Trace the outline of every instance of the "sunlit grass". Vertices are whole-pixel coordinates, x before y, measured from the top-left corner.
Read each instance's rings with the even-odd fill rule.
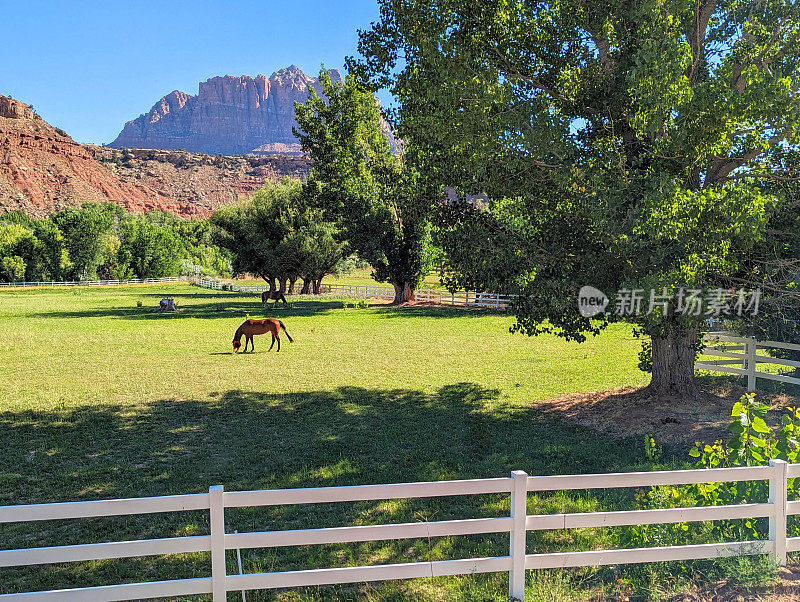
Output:
[[[0,352],[0,390],[5,410],[33,408],[44,409],[88,403],[138,404],[165,398],[206,398],[212,393],[234,389],[270,393],[315,391],[353,385],[365,388],[410,388],[429,393],[449,383],[468,382],[499,390],[498,404],[526,405],[559,393],[644,385],[647,377],[636,368],[637,343],[626,326],[618,325],[583,344],[570,343],[551,335],[531,338],[508,333],[514,317],[489,310],[437,308],[392,308],[376,301],[369,309],[342,308],[342,302],[327,298],[294,297],[291,309],[265,310],[256,295],[240,295],[181,285],[173,286],[0,292],[0,322],[6,341]],[[230,354],[233,333],[246,316],[259,317],[270,315],[281,317],[296,342],[283,341],[281,353],[268,352],[269,339],[256,337],[256,354]],[[173,296],[181,311],[175,314],[158,312],[158,299]]]
[[[79,289],[16,290],[0,292],[0,324],[6,339],[0,353],[0,445],[0,504],[11,504],[198,492],[220,482],[229,490],[358,484],[502,476],[519,467],[533,474],[600,472],[649,468],[639,439],[614,439],[540,415],[535,402],[563,393],[643,385],[647,377],[636,369],[638,346],[627,327],[617,325],[581,346],[552,336],[529,338],[507,332],[514,318],[498,311],[426,307],[393,308],[376,301],[368,309],[343,308],[341,299],[293,297],[291,309],[264,310],[257,297],[175,285]],[[228,531],[270,530],[508,515],[508,496],[479,496],[454,499],[404,500],[238,510],[226,513]],[[495,535],[243,551],[244,571],[250,572],[507,554],[508,535]],[[5,569],[0,574],[3,592],[208,575],[207,554]],[[209,532],[206,514],[193,512],[128,519],[112,518],[27,524],[0,529],[4,548],[203,534]],[[248,592],[248,600],[396,599],[447,600],[505,599],[505,577],[491,575],[278,592]],[[231,355],[233,332],[246,316],[279,316],[296,341],[268,354],[269,340],[256,337],[256,353]],[[632,492],[530,496],[530,512],[584,511],[631,507]],[[614,529],[529,534],[529,551],[607,547],[617,542]],[[601,587],[604,573],[586,569],[566,577],[556,574],[530,575],[535,592],[567,599],[577,591]],[[161,314],[157,309],[159,298],[173,296],[181,312]],[[232,553],[227,570],[237,571]]]

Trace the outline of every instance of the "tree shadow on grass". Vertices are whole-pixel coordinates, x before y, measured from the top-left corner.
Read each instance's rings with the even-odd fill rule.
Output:
[[[409,305],[399,306],[385,305],[380,307],[381,314],[387,318],[417,317],[434,318],[442,318],[465,317],[479,318],[487,316],[514,316],[509,311],[501,308],[471,307],[457,306],[447,306],[428,304],[423,304],[419,305]]]
[[[251,316],[255,318],[267,317],[284,318],[292,316],[308,316],[322,314],[341,309],[341,304],[333,299],[313,300],[306,298],[294,301],[291,307],[264,307],[259,299],[255,298],[249,300],[238,295],[212,297],[207,301],[198,304],[194,299],[206,297],[180,296],[172,295],[178,308],[176,312],[159,310],[157,301],[139,308],[132,299],[130,306],[98,306],[77,310],[60,310],[24,313],[24,317],[37,318],[110,318],[130,320],[167,320],[187,318],[209,319]],[[155,298],[162,299],[164,295],[154,295]]]
[[[243,490],[366,484],[507,476],[512,469],[523,469],[534,475],[632,470],[643,467],[644,455],[638,440],[611,438],[537,414],[535,410],[505,407],[496,392],[468,382],[446,386],[431,395],[411,389],[375,390],[353,387],[300,393],[266,394],[231,390],[207,400],[159,401],[134,407],[106,404],[47,411],[3,412],[0,416],[0,442],[6,451],[0,458],[0,501],[2,505],[205,492],[210,485],[223,484],[227,490]],[[273,530],[508,515],[508,496],[492,495],[230,510],[226,515],[227,531]],[[246,551],[246,570],[283,570],[354,564],[507,554],[507,534],[426,540],[409,540]],[[189,512],[138,517],[56,521],[3,526],[0,533],[3,548],[14,548],[208,533],[207,513]],[[1,570],[0,579],[6,591],[189,577],[209,574],[207,554],[178,558],[151,558]]]
[[[188,318],[211,319],[235,316],[270,317],[280,318],[313,316],[338,311],[361,312],[366,310],[351,308],[344,310],[341,302],[348,297],[287,296],[290,306],[274,305],[271,301],[266,307],[260,302],[261,297],[222,292],[218,294],[191,294],[179,295],[166,293],[130,294],[130,306],[111,306],[99,304],[76,310],[28,311],[22,316],[32,318],[110,318],[130,320],[164,320]],[[437,318],[471,317],[476,318],[492,315],[508,315],[504,310],[482,308],[444,307],[431,305],[421,306],[394,306],[383,304],[372,304],[367,310],[389,319],[414,317]],[[166,296],[174,297],[178,312],[162,311],[158,308],[158,301]],[[139,308],[135,303],[145,297],[143,305]]]

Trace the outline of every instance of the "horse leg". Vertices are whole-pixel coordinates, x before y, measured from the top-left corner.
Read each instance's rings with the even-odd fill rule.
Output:
[[[275,335],[273,333],[272,339],[272,343],[268,351],[271,351],[275,343],[275,339],[276,339]]]
[[[278,335],[275,336],[277,343],[278,343],[276,352],[279,352],[280,350],[280,339]]]
[[[251,349],[251,353],[254,349],[254,346],[253,339],[252,335],[246,335],[245,353],[246,351],[247,353],[247,346],[249,342]]]

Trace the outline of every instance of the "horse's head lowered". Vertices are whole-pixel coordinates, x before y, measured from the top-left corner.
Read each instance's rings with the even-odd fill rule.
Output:
[[[233,343],[233,353],[236,353],[241,346],[241,344],[240,340],[234,340]]]

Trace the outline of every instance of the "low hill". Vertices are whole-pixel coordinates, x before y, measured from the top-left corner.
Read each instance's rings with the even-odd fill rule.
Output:
[[[154,190],[137,184],[123,182],[95,160],[91,150],[73,140],[63,131],[53,127],[38,116],[30,106],[0,94],[0,213],[20,208],[32,216],[42,216],[64,207],[79,204],[84,201],[112,201],[132,211],[140,212],[155,208],[162,208],[180,215],[194,214],[192,205],[185,205]]]
[[[287,176],[301,179],[307,175],[309,169],[307,160],[300,156],[211,156],[206,154],[183,151],[150,149],[113,149],[106,147],[91,147],[97,159],[115,176],[123,182],[133,185],[142,185],[182,204],[191,204],[199,215],[207,215],[220,205],[233,202],[261,187],[267,181],[276,182]]]

